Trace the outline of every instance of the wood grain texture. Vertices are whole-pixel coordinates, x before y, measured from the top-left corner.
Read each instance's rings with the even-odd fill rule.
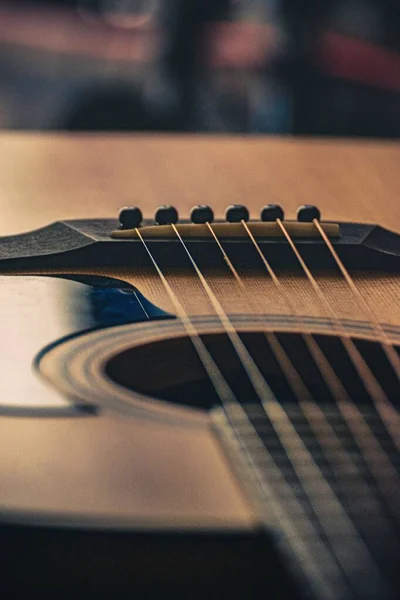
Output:
[[[58,219],[114,216],[122,205],[138,204],[149,217],[157,205],[171,202],[186,216],[193,203],[209,203],[220,217],[227,204],[246,203],[255,218],[262,204],[274,201],[285,206],[288,217],[294,217],[297,206],[304,203],[318,203],[326,219],[376,222],[400,232],[400,175],[399,171],[400,145],[395,143],[321,141],[262,138],[229,138],[110,136],[67,136],[3,134],[0,138],[0,234],[12,234],[41,226]],[[200,432],[189,456],[185,451],[187,440],[173,438],[173,445],[156,426],[148,438],[146,430],[131,439],[125,421],[113,416],[109,424],[100,422],[92,432],[87,421],[79,424],[60,422],[47,438],[44,422],[37,419],[32,427],[17,419],[3,421],[3,471],[7,476],[4,494],[13,509],[28,510],[65,511],[66,505],[83,514],[82,494],[90,498],[86,511],[91,513],[98,492],[103,494],[96,510],[135,520],[176,522],[179,517],[196,523],[219,522],[223,516],[232,525],[245,527],[253,523],[253,515],[226,466],[225,461],[209,432]],[[246,277],[247,296],[239,294],[235,281],[221,259],[221,269],[206,274],[210,285],[228,313],[251,313],[288,314],[287,306],[265,273],[248,273]],[[355,274],[359,289],[370,302],[382,322],[400,325],[399,282],[397,274]],[[150,268],[146,269],[92,269],[94,273],[118,277],[135,284],[147,298],[163,308],[175,312],[157,274]],[[213,314],[213,310],[193,270],[166,272],[168,280],[190,314]],[[198,489],[192,490],[179,516],[180,489],[174,483],[173,490],[160,497],[161,503],[170,492],[164,513],[160,504],[147,502],[147,496],[154,496],[152,482],[159,479],[162,468],[166,479],[171,480],[182,464],[202,476]],[[326,295],[332,298],[340,318],[365,319],[346,285],[337,274],[323,273],[317,277]],[[282,279],[283,286],[296,306],[300,316],[326,316],[303,275],[287,273]],[[80,472],[82,487],[73,484],[75,475],[62,449],[76,444],[70,453],[72,464],[78,461],[84,442],[86,446]],[[130,473],[130,461],[139,454],[142,449],[151,463],[151,470],[144,462],[143,471]],[[213,502],[214,495],[203,496],[203,490],[210,490],[208,464],[215,464],[213,490],[221,503]],[[65,460],[57,495],[51,488],[51,477]],[[116,475],[113,459],[118,453],[124,458]],[[114,476],[120,483],[119,494],[108,493],[115,484]],[[146,448],[153,443],[158,454],[154,459]],[[184,479],[184,493],[194,485],[192,480]],[[34,465],[44,466],[38,477]],[[107,479],[104,483],[99,474],[105,470]],[[37,444],[38,439],[46,441],[45,448]],[[16,452],[23,444],[24,456]],[[90,464],[92,453],[95,459],[92,471]],[[151,477],[141,479],[143,472]],[[86,491],[94,490],[92,498]]]
[[[306,203],[318,203],[326,219],[372,222],[400,231],[400,144],[395,142],[304,140],[287,138],[249,137],[102,135],[75,134],[69,135],[2,133],[0,137],[0,235],[12,234],[38,227],[59,219],[87,217],[113,217],[122,205],[135,204],[141,206],[146,216],[151,216],[158,205],[168,203],[176,205],[182,216],[187,216],[191,206],[198,203],[207,203],[213,206],[218,216],[222,216],[225,207],[232,203],[248,204],[253,217],[257,217],[261,206],[270,202],[283,204],[288,217],[294,217],[297,206]]]
[[[277,272],[282,287],[280,293],[264,271],[239,274],[246,288],[242,292],[226,266],[222,263],[222,268],[204,271],[208,283],[227,314],[254,314],[285,315],[329,319],[329,313],[318,299],[304,274],[291,272]],[[369,272],[353,272],[352,277],[357,287],[370,306],[381,323],[397,327],[400,326],[400,281],[397,274]],[[152,269],[107,268],[100,267],[87,269],[70,268],[67,273],[91,274],[116,278],[134,285],[150,301],[167,312],[175,314],[175,309],[157,273]],[[168,281],[188,315],[214,315],[215,311],[197,275],[190,269],[164,270]],[[361,309],[348,285],[336,272],[314,273],[315,278],[326,297],[332,301],[336,315],[343,320],[369,321],[365,311]],[[67,272],[63,269],[20,272],[26,274],[41,274],[54,275]],[[290,296],[296,307],[296,315],[290,311],[284,296]]]
[[[0,137],[0,234],[10,234],[41,226],[58,219],[115,216],[122,205],[135,204],[141,206],[146,216],[151,216],[158,204],[169,203],[176,205],[182,216],[187,216],[191,206],[197,203],[210,203],[219,217],[229,203],[246,203],[255,219],[262,205],[269,202],[281,203],[285,208],[287,216],[293,218],[297,207],[304,203],[317,203],[327,219],[378,223],[400,232],[400,144],[391,142],[304,140],[286,138],[106,135],[63,135],[3,133]],[[400,324],[399,285],[396,275],[357,275],[360,290],[368,296],[381,322]],[[213,309],[195,276],[188,271],[172,273],[170,281],[190,314],[211,314]],[[158,277],[152,269],[132,272],[126,270],[101,272],[120,277],[134,284],[151,300],[167,310],[174,310]],[[336,276],[326,274],[321,280],[325,292],[335,299],[339,317],[359,319],[363,317],[345,283]],[[269,279],[261,274],[246,282],[249,290],[264,301],[250,309],[255,312],[286,313],[287,308]],[[209,274],[213,287],[228,313],[249,312],[249,301],[235,292],[228,272]],[[319,316],[324,313],[302,276],[290,275],[284,279],[285,289],[296,301],[300,314]]]

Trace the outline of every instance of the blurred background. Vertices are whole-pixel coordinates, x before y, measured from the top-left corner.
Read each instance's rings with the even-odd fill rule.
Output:
[[[288,134],[400,138],[400,0],[169,0],[0,0],[0,129],[87,131],[154,131]]]

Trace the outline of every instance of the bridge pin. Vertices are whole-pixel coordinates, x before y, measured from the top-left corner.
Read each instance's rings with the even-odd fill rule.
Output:
[[[213,219],[214,219],[214,215],[213,211],[211,207],[207,205],[196,205],[191,209],[190,214],[190,218],[193,223],[198,224],[212,223]]]
[[[137,207],[123,207],[120,211],[118,217],[119,224],[119,228],[125,230],[129,229],[133,229],[140,226],[141,222],[142,224],[143,216],[141,210]]]
[[[166,225],[174,223],[175,224],[178,220],[178,213],[175,207],[168,205],[164,205],[159,207],[156,211],[155,216],[155,222],[159,225]]]
[[[281,206],[276,204],[268,204],[262,208],[261,213],[261,220],[265,222],[272,221],[276,221],[277,219],[284,220],[284,212]]]
[[[230,205],[226,210],[225,217],[227,221],[231,223],[235,223],[243,221],[249,221],[249,212],[246,206],[242,205]]]
[[[303,205],[298,208],[297,215],[297,220],[300,222],[312,222],[316,218],[319,222],[321,218],[321,213],[319,209],[314,205]]]

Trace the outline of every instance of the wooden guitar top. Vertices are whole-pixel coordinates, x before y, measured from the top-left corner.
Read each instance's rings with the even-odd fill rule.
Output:
[[[0,234],[5,235],[27,231],[57,220],[85,218],[115,217],[123,205],[139,205],[147,217],[152,217],[157,206],[164,204],[175,205],[182,216],[187,216],[191,207],[196,204],[209,204],[220,218],[228,204],[247,204],[253,218],[258,218],[260,207],[267,203],[282,204],[288,218],[294,218],[297,207],[303,204],[318,204],[325,220],[375,223],[393,229],[400,230],[400,143],[385,142],[257,137],[172,136],[53,134],[23,134],[14,133],[0,133]]]
[[[39,591],[46,590],[44,573],[54,568],[52,551],[37,559],[32,542],[44,549],[49,541],[68,557],[68,547],[56,527],[83,528],[80,550],[94,556],[94,576],[111,591],[120,579],[114,563],[108,580],[95,561],[103,555],[94,553],[86,529],[133,532],[133,537],[155,532],[212,532],[238,535],[244,558],[247,541],[264,529],[278,532],[276,542],[294,573],[315,600],[394,599],[399,586],[395,556],[400,543],[384,519],[398,519],[398,480],[392,476],[398,465],[398,349],[400,337],[400,243],[400,143],[252,137],[14,134],[0,135],[0,236],[15,236],[62,220],[51,230],[48,259],[39,234],[0,239],[0,339],[0,377],[3,382],[1,429],[1,517],[9,550],[8,569],[20,558],[30,569],[25,581]],[[350,256],[361,225],[367,222],[367,255],[359,269],[355,260],[349,264],[353,284],[372,309],[374,322],[329,256],[330,268],[318,266],[318,256],[328,252],[309,222],[310,241],[298,234],[298,223],[289,222],[289,229],[308,262],[316,283],[303,270],[282,264],[280,224],[264,245],[266,257],[273,246],[279,284],[255,263],[237,260],[239,275],[235,280],[215,245],[212,261],[200,243],[197,250],[206,281],[187,263],[177,264],[157,245],[158,225],[143,236],[160,259],[173,294],[142,248],[147,246],[136,231],[126,240],[113,232],[120,207],[138,205],[149,220],[159,205],[170,204],[186,219],[193,204],[208,204],[221,219],[228,204],[247,205],[254,233],[266,229],[258,222],[262,205],[281,204],[287,219],[294,219],[298,205],[318,204],[326,233],[341,256]],[[151,576],[141,573],[142,552],[135,557],[135,571],[124,567],[123,582],[139,575],[144,590],[151,579],[159,585],[157,569],[160,564],[170,586],[168,559],[164,554],[153,563],[153,537],[145,562]],[[197,335],[222,375],[237,388],[240,402],[225,402],[230,393],[220,395],[201,352],[197,358],[190,343]],[[7,406],[7,397],[21,404],[29,392],[32,405],[54,399],[53,414],[24,414]],[[229,553],[216,547],[214,537],[210,546],[224,566],[214,571],[214,558],[207,562],[211,580],[225,581],[232,564]],[[366,494],[358,512],[358,493],[373,484],[363,464],[370,459],[381,497]],[[196,251],[196,227],[202,228],[202,242],[207,243],[208,228],[180,223],[177,231],[190,232],[188,245]],[[202,549],[188,542],[191,555],[186,572],[201,581],[196,565]],[[239,259],[244,251],[236,237],[240,222],[224,246]],[[241,585],[257,567],[249,555],[237,577]],[[86,579],[72,561],[70,593]],[[271,566],[279,598],[284,597],[280,571]],[[324,380],[325,357],[331,358],[336,371]],[[295,523],[311,541],[302,548],[303,536],[287,530]],[[187,260],[172,228],[165,243],[174,244]],[[333,463],[336,475],[325,475],[324,455]],[[321,348],[314,365],[307,341]],[[117,539],[116,548],[123,561],[131,556]],[[189,552],[179,549],[175,569],[185,561]],[[65,409],[57,396],[80,414],[58,413]],[[369,516],[369,500],[380,520],[378,525]],[[383,439],[389,459],[375,449]],[[222,237],[229,226],[220,223],[214,228]],[[375,542],[371,556],[362,538]],[[281,510],[288,510],[287,518],[276,519]],[[298,518],[296,510],[307,511],[307,518]],[[336,390],[350,401],[337,401]],[[393,363],[384,360],[389,346]],[[19,543],[18,526],[27,542]],[[363,438],[367,422],[373,432]],[[54,252],[59,238],[65,246]],[[237,587],[235,598],[244,597]]]

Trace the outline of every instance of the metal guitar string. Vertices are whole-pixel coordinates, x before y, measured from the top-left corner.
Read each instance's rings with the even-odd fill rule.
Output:
[[[317,219],[313,219],[313,223],[336,263],[362,312],[367,316],[378,339],[380,338],[383,349],[397,377],[400,382],[400,358],[388,336],[378,319],[375,313],[365,298],[363,297],[350,274],[346,268],[321,225]]]
[[[393,428],[390,417],[395,416],[397,421],[399,416],[392,406],[385,393],[348,333],[346,332],[340,319],[306,264],[286,228],[279,218],[276,221],[292,249],[302,269],[313,288],[320,303],[329,313],[329,319],[345,349],[363,384],[372,399],[377,410],[390,435],[393,442],[399,450],[400,446],[400,440],[397,432],[392,431]],[[385,410],[381,410],[384,406]],[[390,415],[387,414],[391,411]]]
[[[291,361],[276,336],[273,332],[263,331],[274,354],[282,369],[313,431],[321,446],[324,447],[328,441],[334,441],[336,450],[342,451],[344,448],[339,436],[334,430],[323,411],[314,400],[310,391]],[[399,486],[397,485],[398,475],[387,456],[376,442],[375,437],[371,436],[375,443],[373,450],[377,450],[380,459],[376,462],[373,452],[367,457],[371,460],[365,460],[369,467],[384,500],[395,518],[399,519],[400,515],[397,498],[392,498],[393,486],[400,492]],[[210,232],[220,249],[225,261],[236,280],[243,294],[247,291],[245,285],[238,272],[233,265],[211,225],[207,223]],[[357,444],[363,457],[363,444],[359,439],[359,429],[350,426],[349,430],[353,429]],[[324,424],[325,430],[329,430],[330,438],[321,435],[320,429],[315,423],[315,418]],[[257,250],[262,254],[258,245],[247,225],[244,221],[244,226]],[[368,487],[357,470],[357,475],[359,486],[368,492]],[[348,465],[353,466],[353,462],[345,451],[342,457]],[[390,474],[392,478],[385,477],[382,481],[381,470],[383,465],[387,467],[386,475]],[[263,254],[263,259],[274,277],[279,282],[272,268]],[[348,422],[345,406],[340,406],[344,420]],[[284,299],[291,310],[290,302],[284,293]],[[332,448],[329,444],[327,455],[332,455]],[[313,357],[318,367],[319,355]],[[333,462],[332,466],[335,471],[338,466]],[[247,300],[252,304],[252,299],[246,296]],[[292,310],[293,314],[297,317],[296,312]],[[299,317],[298,322],[303,325]],[[357,407],[353,412],[357,413]],[[310,349],[314,350],[312,344]]]
[[[223,308],[210,287],[187,247],[175,225],[170,224],[182,245],[213,306],[215,311],[221,322],[245,370],[267,416],[274,425],[276,434],[285,450],[296,473],[302,468],[309,474],[311,470],[320,481],[322,497],[326,494],[323,501],[319,498],[312,498],[312,492],[309,488],[310,484],[309,477],[299,477],[307,494],[310,504],[320,523],[323,530],[331,545],[335,550],[335,556],[349,577],[350,574],[345,570],[349,563],[349,555],[342,555],[343,550],[335,534],[329,527],[322,525],[321,514],[323,519],[326,498],[329,497],[331,505],[335,506],[336,518],[340,518],[345,525],[345,529],[353,534],[354,551],[363,566],[368,568],[368,583],[363,591],[363,598],[377,598],[385,590],[386,598],[395,598],[368,547],[339,501],[315,460],[282,407],[277,401],[271,389],[242,341]],[[360,580],[355,571],[358,585]]]
[[[280,343],[275,334],[275,332],[264,329],[263,332],[273,352],[275,357],[279,363],[295,396],[299,399],[306,396],[311,400],[311,394]],[[234,277],[243,294],[250,305],[254,305],[253,299],[246,296],[246,287],[241,277],[228,256],[211,224],[207,221],[206,225],[219,248],[226,264]]]
[[[371,397],[377,400],[387,400],[385,393],[356,347],[353,341],[345,330],[335,311],[325,296],[322,290],[304,261],[300,253],[282,221],[278,218],[276,221],[294,253],[301,267],[312,287],[321,305],[329,314],[329,318],[337,334],[345,348],[352,362]]]
[[[400,383],[400,358],[388,336],[371,307],[359,291],[355,283],[317,219],[313,219],[313,224],[317,229],[326,245],[354,296],[361,311],[364,313],[371,324],[375,334],[380,341],[383,350]],[[398,450],[400,449],[400,416],[394,409],[391,403],[386,399],[383,407],[380,403],[375,407],[383,420],[388,421],[384,423],[388,428],[393,429],[392,436]],[[397,428],[394,430],[394,421],[396,421]]]
[[[354,343],[345,330],[341,321],[301,256],[293,240],[281,220],[277,218],[277,222],[291,247],[303,270],[311,284],[322,306],[328,311],[330,320],[337,334],[371,397],[373,404],[383,423],[395,447],[400,449],[400,439],[398,433],[398,428],[394,425],[399,422],[399,416],[395,409],[392,405]],[[341,409],[341,413],[344,417],[350,405],[353,409],[352,418],[356,419],[352,429],[353,435],[360,423],[364,425],[363,430],[364,440],[369,444],[369,465],[374,464],[374,474],[379,476],[380,489],[383,485],[386,502],[390,499],[391,506],[396,508],[394,513],[398,514],[398,495],[392,493],[399,487],[393,483],[398,481],[398,474],[385,453],[381,448],[365,419],[361,414],[361,422],[354,413],[356,406],[354,402],[343,404],[339,401],[337,406]],[[388,477],[384,478],[380,475],[383,467],[387,469]],[[348,423],[353,425],[352,421],[347,420]]]
[[[302,410],[322,448],[326,446],[328,438],[321,434],[319,425],[323,422],[324,430],[329,432],[331,441],[335,441],[334,448],[328,445],[327,454],[331,456],[331,463],[333,470],[337,470],[336,461],[332,460],[332,450],[337,450],[341,459],[338,470],[346,464],[355,475],[358,488],[371,497],[370,491],[367,484],[362,478],[358,469],[354,470],[353,462],[346,452],[342,453],[344,449],[343,444],[324,413],[314,400],[309,390],[287,355],[281,344],[274,334],[264,331],[269,343],[271,334],[274,346],[270,346],[285,375],[289,365],[289,376],[288,381],[297,397]],[[371,472],[375,472],[378,478],[377,485],[383,499],[387,504],[390,511],[395,518],[399,518],[399,508],[396,498],[392,498],[391,489],[384,483],[390,483],[387,479],[380,485],[379,469],[374,469],[372,464]],[[224,260],[244,295],[247,291],[244,283],[222,245],[211,224],[207,223],[208,229],[222,253]],[[395,478],[390,482],[391,486],[397,482],[398,476],[384,452],[379,450],[392,468]],[[248,232],[256,248],[262,252],[246,224],[243,220],[243,225]],[[278,283],[280,283],[266,258],[262,256]],[[294,371],[298,377],[295,378],[290,374],[290,370]],[[390,520],[385,519],[387,525],[391,526]],[[252,299],[246,296],[247,300],[252,304]],[[382,461],[378,461],[378,467],[382,465]],[[394,502],[388,502],[388,496]],[[358,444],[361,452],[363,446]],[[315,423],[316,417],[320,421]],[[308,400],[303,400],[305,395]]]
[[[296,558],[304,572],[309,574],[308,583],[316,588],[316,592],[321,600],[333,600],[349,598],[351,591],[338,566],[320,539],[319,532],[308,518],[303,507],[286,481],[273,458],[263,443],[256,429],[233,392],[200,336],[193,323],[180,301],[165,277],[138,229],[135,230],[161,280],[164,287],[189,338],[192,342],[202,364],[214,387],[240,447],[250,465],[259,485],[268,501],[268,507],[274,513],[287,540],[291,549],[296,549]],[[273,474],[275,479],[298,512],[308,524],[314,536],[313,540],[315,556],[311,555],[309,546],[303,542],[302,531],[298,532],[296,526],[273,491],[272,486],[267,482],[248,448],[248,444],[244,442],[237,425],[238,417],[246,423],[246,428],[250,430],[254,437],[254,442],[262,452],[263,459],[267,461],[269,473]],[[324,561],[325,573],[329,564],[329,580],[321,574],[320,560]]]
[[[273,281],[289,309],[300,326],[306,330],[302,337],[336,403],[337,407],[350,430],[363,458],[369,469],[385,502],[394,516],[399,520],[399,509],[398,496],[393,497],[394,488],[400,494],[399,477],[389,458],[380,445],[356,403],[352,400],[322,351],[314,339],[306,321],[299,316],[289,296],[285,291],[269,262],[263,254],[259,245],[246,222],[242,221],[243,226]],[[301,405],[309,414],[316,412],[340,443],[340,440],[322,411],[315,402],[305,401],[299,398]],[[231,267],[231,261],[226,257],[227,264]],[[226,254],[219,242],[222,251]],[[318,434],[318,429],[313,433]]]

